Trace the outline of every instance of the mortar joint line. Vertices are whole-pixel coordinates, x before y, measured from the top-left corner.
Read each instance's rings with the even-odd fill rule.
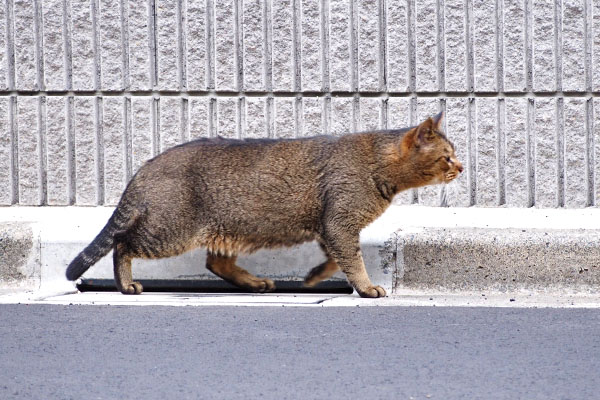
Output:
[[[413,98],[494,98],[500,99],[511,98],[581,98],[589,99],[600,98],[600,91],[532,91],[512,92],[496,91],[492,92],[486,91],[448,91],[430,92],[420,91],[398,92],[374,91],[256,91],[214,90],[186,90],[182,91],[176,90],[8,90],[0,91],[0,97],[29,96],[52,97],[56,96],[75,97],[148,97],[159,98],[163,96],[168,97],[180,97],[184,98],[193,97],[225,98],[262,97],[289,98],[318,97],[325,98],[329,97],[354,98],[378,98],[387,99],[396,97]]]

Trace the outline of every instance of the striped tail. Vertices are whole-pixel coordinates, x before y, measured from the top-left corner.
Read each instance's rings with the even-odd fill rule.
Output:
[[[67,279],[72,281],[76,280],[93,265],[113,249],[115,233],[124,231],[130,224],[130,219],[122,215],[118,207],[112,215],[105,226],[92,242],[81,252],[77,255],[69,265],[66,271],[66,275]]]

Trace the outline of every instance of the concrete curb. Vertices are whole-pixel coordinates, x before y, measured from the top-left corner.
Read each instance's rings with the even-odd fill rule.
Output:
[[[39,286],[41,281],[40,270],[40,242],[39,233],[34,224],[20,221],[4,221],[0,226],[0,287],[29,288]]]
[[[418,206],[392,206],[385,214],[361,233],[361,248],[372,281],[383,286],[391,293],[400,293],[403,289],[452,291],[463,290],[529,290],[597,293],[600,281],[600,209],[435,208]],[[111,207],[0,207],[0,288],[16,288],[57,292],[74,290],[74,284],[63,277],[68,263],[99,231],[113,211]],[[307,244],[296,248],[258,252],[240,259],[240,263],[253,273],[281,280],[301,280],[308,271],[324,259],[316,244]],[[175,258],[149,261],[137,260],[134,265],[134,278],[139,279],[180,279],[203,280],[216,278],[204,269],[204,250],[197,250]],[[112,279],[112,261],[108,255],[83,276],[89,279]],[[333,279],[344,282],[341,273]]]
[[[510,291],[523,290],[600,293],[600,230],[567,229],[463,228],[425,228],[418,231],[396,233],[397,247],[396,277],[394,288],[440,289],[453,291],[476,290]]]

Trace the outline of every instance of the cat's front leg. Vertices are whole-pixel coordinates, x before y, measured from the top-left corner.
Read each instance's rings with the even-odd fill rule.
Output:
[[[359,244],[359,236],[341,232],[335,228],[324,240],[324,245],[327,249],[327,253],[332,257],[340,268],[345,274],[348,281],[361,297],[377,298],[386,296],[386,292],[381,286],[372,284],[367,273],[362,256]]]

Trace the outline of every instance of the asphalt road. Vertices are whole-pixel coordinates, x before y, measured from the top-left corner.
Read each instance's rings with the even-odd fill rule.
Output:
[[[0,305],[0,399],[348,399],[597,399],[600,392],[600,310],[578,309],[544,309],[393,307],[327,308],[277,307],[160,307],[25,305]]]

